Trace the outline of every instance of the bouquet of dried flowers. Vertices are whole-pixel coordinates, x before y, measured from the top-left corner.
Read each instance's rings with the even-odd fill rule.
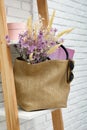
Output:
[[[18,43],[14,45],[16,49],[20,55],[20,57],[21,57],[26,61],[33,64],[41,62],[47,60],[47,58],[50,56],[48,55],[52,53],[62,44],[63,44],[64,41],[62,37],[61,39],[61,36],[68,33],[72,31],[72,28],[67,30],[61,31],[63,32],[58,33],[57,29],[52,27],[52,25],[55,15],[55,11],[53,11],[53,13],[49,21],[49,23],[47,27],[44,27],[43,24],[43,18],[40,17],[38,21],[36,23],[32,24],[32,19],[31,17],[29,18],[27,23],[27,27],[26,31],[19,34],[18,39]],[[8,37],[6,37],[7,40],[10,44],[10,41]]]

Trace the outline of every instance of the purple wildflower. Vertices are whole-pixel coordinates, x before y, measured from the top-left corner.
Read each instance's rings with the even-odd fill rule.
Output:
[[[53,46],[57,44],[55,42],[51,42],[50,45]]]
[[[10,39],[8,35],[7,34],[5,38],[7,42],[7,45],[9,45],[10,41]]]

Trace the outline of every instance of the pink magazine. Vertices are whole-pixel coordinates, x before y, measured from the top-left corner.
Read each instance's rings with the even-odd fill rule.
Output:
[[[60,47],[61,48],[59,48],[53,53],[48,56],[53,60],[65,60],[66,58],[66,54],[64,50]],[[73,58],[75,51],[75,50],[68,48],[66,48],[68,52],[69,55],[69,59],[73,59]]]

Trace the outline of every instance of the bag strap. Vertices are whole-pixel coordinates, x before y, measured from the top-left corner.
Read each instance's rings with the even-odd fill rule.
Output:
[[[70,59],[69,58],[69,54],[66,48],[62,45],[60,47],[63,49],[66,55],[66,60]]]
[[[69,58],[69,54],[65,46],[61,45],[60,46],[64,51],[66,55],[66,60],[70,59]],[[61,43],[57,42],[55,43],[59,44]]]

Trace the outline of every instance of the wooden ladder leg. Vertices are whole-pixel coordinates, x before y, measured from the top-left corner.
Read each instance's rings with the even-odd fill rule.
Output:
[[[43,21],[44,26],[46,27],[48,24],[49,16],[48,15],[48,11],[47,0],[37,0],[38,12],[42,17],[43,18],[45,18],[45,21]],[[52,117],[54,130],[64,130],[62,117],[62,113],[60,109],[58,110],[57,110],[53,112],[52,113]]]
[[[43,19],[43,25],[46,27],[48,24],[49,18],[48,11],[47,0],[37,0],[38,13],[41,17],[45,19],[44,21]]]
[[[59,109],[57,110],[56,110],[52,112],[52,116],[53,126],[54,130],[64,130],[63,121],[62,117],[62,113],[60,109]]]
[[[15,87],[14,83],[13,68],[11,58],[10,49],[11,48],[7,47],[6,43],[5,36],[8,35],[8,32],[6,20],[6,15],[5,11],[4,0],[0,0],[0,54],[1,68],[2,84],[3,92],[4,96],[5,110],[6,114],[7,128],[9,130],[20,130],[19,125],[18,115],[17,104],[16,98]]]

